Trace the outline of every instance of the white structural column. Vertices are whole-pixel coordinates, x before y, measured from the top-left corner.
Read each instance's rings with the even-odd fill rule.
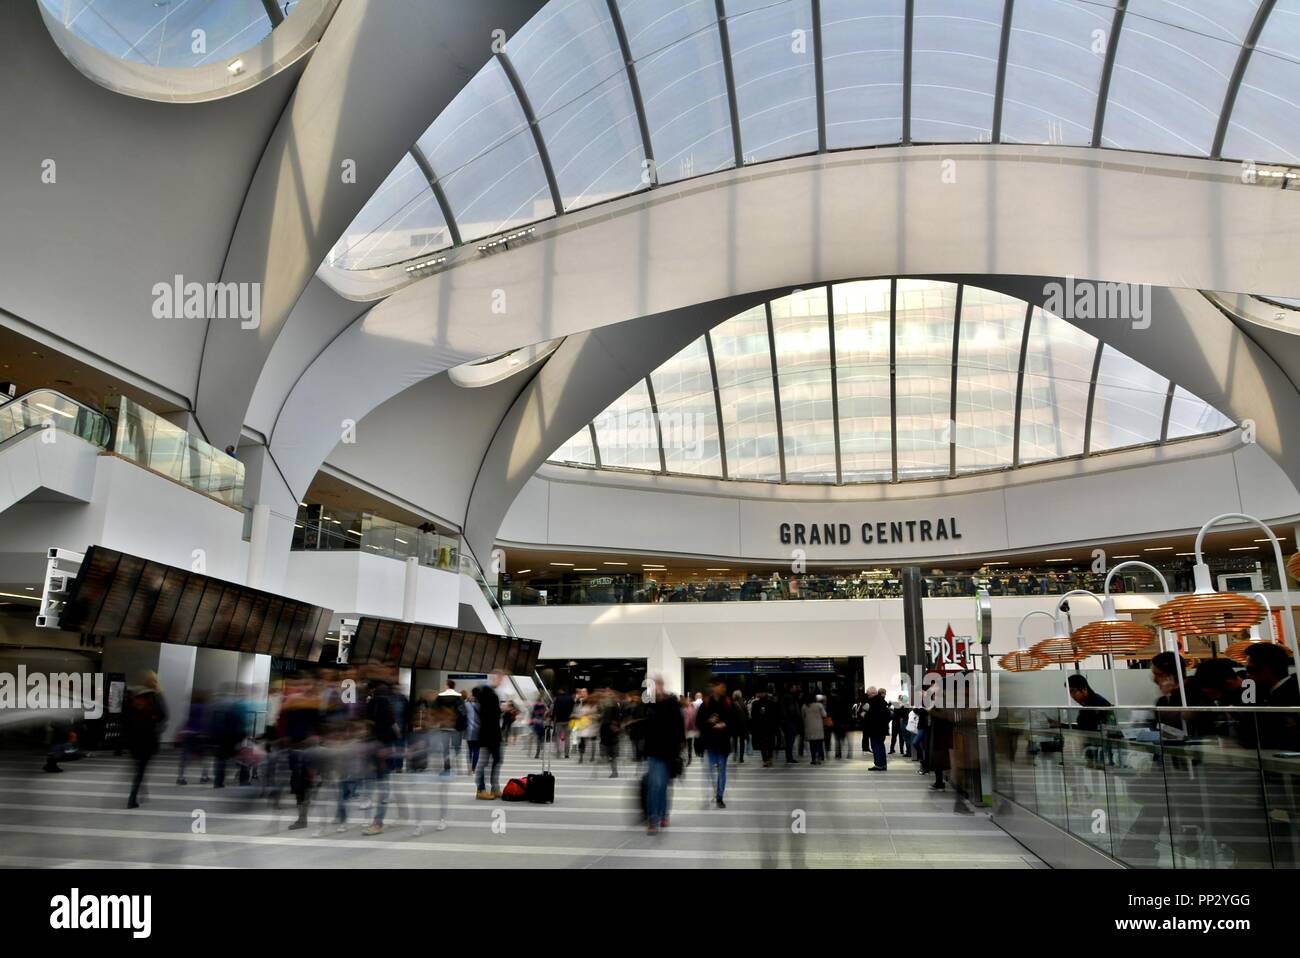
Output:
[[[402,619],[406,622],[416,622],[417,610],[420,562],[417,557],[413,556],[405,559],[405,579],[404,583]]]

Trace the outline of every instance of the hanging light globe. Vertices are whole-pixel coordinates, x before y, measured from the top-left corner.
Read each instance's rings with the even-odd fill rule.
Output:
[[[1067,636],[1063,638],[1057,637],[1045,639],[1030,647],[1029,652],[1038,657],[1054,664],[1065,664],[1078,662],[1088,657],[1090,653],[1082,650],[1072,637]]]
[[[1018,672],[1038,671],[1051,663],[1046,659],[1038,656],[1029,650],[1019,650],[999,657],[998,663],[1005,671]]]
[[[1104,654],[1120,656],[1132,655],[1149,650],[1158,640],[1154,629],[1129,620],[1113,619],[1104,619],[1081,626],[1075,630],[1072,637],[1077,645],[1088,654]]]

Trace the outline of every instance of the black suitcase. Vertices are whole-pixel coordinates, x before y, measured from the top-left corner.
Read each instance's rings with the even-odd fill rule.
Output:
[[[529,803],[540,804],[553,803],[555,799],[555,779],[550,770],[550,762],[551,728],[544,733],[541,752],[543,767],[540,773],[529,774],[525,777],[526,785],[526,799]]]

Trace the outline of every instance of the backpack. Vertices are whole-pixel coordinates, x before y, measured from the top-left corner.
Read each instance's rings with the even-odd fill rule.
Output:
[[[502,798],[505,801],[520,802],[528,800],[528,786],[526,781],[521,778],[512,778],[507,783],[502,792]]]

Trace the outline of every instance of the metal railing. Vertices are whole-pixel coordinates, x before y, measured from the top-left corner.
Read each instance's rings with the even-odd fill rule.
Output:
[[[587,576],[562,573],[501,583],[506,605],[605,605],[634,603],[867,599],[902,598],[902,585],[896,569],[886,575],[864,576],[830,572],[810,572],[800,575],[773,573],[761,576],[687,576],[688,581],[667,581],[653,573],[596,574]],[[1019,572],[932,574],[922,576],[925,597],[974,597],[980,589],[996,597],[1023,596],[1060,596],[1079,588],[1102,594],[1106,574],[1045,568]],[[1213,575],[1240,576],[1251,591],[1277,588],[1275,571],[1244,560],[1212,560]],[[1118,575],[1110,591],[1116,594],[1146,593],[1160,594],[1156,583],[1143,575]],[[1185,570],[1171,566],[1167,574],[1174,593],[1194,590],[1190,565]]]

